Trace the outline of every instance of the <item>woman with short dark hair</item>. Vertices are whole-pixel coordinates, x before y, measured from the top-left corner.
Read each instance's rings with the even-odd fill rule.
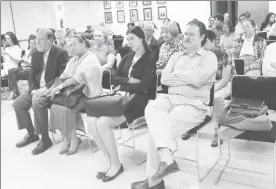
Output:
[[[17,68],[19,67],[18,63],[19,64],[21,60],[22,50],[19,45],[18,39],[17,38],[13,32],[7,32],[5,35],[6,42],[8,45],[9,46],[4,49],[1,48],[1,54],[4,58],[4,63],[2,63],[3,69],[1,69],[1,77],[7,76],[8,74],[8,70],[12,68]]]
[[[75,84],[80,83],[85,85],[82,91],[83,95],[78,102],[73,108],[69,108],[61,105],[53,104],[50,111],[50,119],[49,130],[54,130],[56,129],[60,131],[62,135],[64,140],[60,154],[72,155],[76,153],[81,142],[81,139],[77,137],[76,131],[77,129],[84,130],[82,119],[80,113],[84,108],[84,102],[88,99],[96,97],[102,94],[102,71],[100,63],[98,59],[94,54],[89,51],[90,43],[86,38],[84,34],[77,34],[71,38],[72,54],[73,56],[67,64],[65,69],[59,78],[62,82],[57,86],[52,86],[46,93],[47,96],[53,96],[58,93],[64,88],[68,87]]]

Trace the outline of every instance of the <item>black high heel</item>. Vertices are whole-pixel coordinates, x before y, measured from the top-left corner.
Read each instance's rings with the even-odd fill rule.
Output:
[[[110,181],[114,179],[120,174],[124,171],[124,168],[122,164],[121,165],[121,166],[119,170],[115,175],[111,177],[104,175],[103,179],[102,177],[102,182],[106,182]]]

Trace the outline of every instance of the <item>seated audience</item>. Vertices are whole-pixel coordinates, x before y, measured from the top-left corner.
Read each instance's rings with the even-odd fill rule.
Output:
[[[269,32],[271,27],[274,23],[276,23],[275,17],[275,13],[269,12],[271,13],[268,13],[264,22],[262,22],[260,29],[260,31],[264,31]]]
[[[227,51],[233,51],[235,46],[235,41],[239,38],[234,31],[234,28],[230,22],[228,22],[223,25],[223,34],[220,39],[220,47],[226,50]]]
[[[83,33],[92,33],[93,35],[94,30],[92,29],[92,25],[87,25],[87,30]]]
[[[142,28],[138,26],[134,26],[129,30],[127,34],[130,48],[132,49],[132,52],[126,55],[122,60],[116,72],[116,76],[112,78],[112,84],[117,86],[115,90],[125,91],[136,95],[131,104],[126,110],[124,114],[118,117],[109,117],[105,116],[99,117],[88,117],[87,120],[89,132],[93,135],[93,137],[102,153],[106,163],[102,165],[102,170],[95,176],[105,182],[111,181],[124,171],[124,169],[119,159],[116,143],[112,128],[126,121],[130,123],[138,117],[144,116],[144,111],[149,99],[155,98],[155,91],[156,65],[151,54],[150,49],[145,40],[145,36]]]
[[[215,32],[216,36],[216,46],[218,47],[220,43],[220,39],[223,33],[223,29],[224,17],[221,15],[217,15],[213,18],[215,18],[215,24],[213,30]]]
[[[124,38],[122,45],[123,47],[127,46],[128,43],[127,38],[127,34]],[[135,23],[131,22],[127,24],[127,32],[131,27],[135,26]]]
[[[84,34],[78,34],[72,38],[72,54],[73,56],[67,64],[65,69],[63,73],[59,77],[62,83],[57,86],[51,87],[45,94],[46,96],[50,96],[52,97],[62,89],[77,83],[85,84],[83,91],[84,96],[80,98],[79,102],[71,109],[61,105],[53,104],[51,108],[50,115],[50,121],[49,130],[59,130],[63,137],[63,144],[60,153],[61,154],[71,155],[76,153],[79,146],[81,142],[81,139],[77,137],[76,129],[84,130],[80,113],[84,108],[84,101],[90,98],[99,96],[102,92],[102,71],[100,63],[98,59],[94,54],[89,51],[90,44],[88,40],[86,40]]]
[[[152,52],[152,54],[154,58],[155,62],[157,62],[159,57],[159,48],[157,44],[157,41],[154,36],[154,32],[155,32],[154,28],[154,24],[150,22],[148,23],[146,23],[143,30],[144,30],[145,35],[145,39],[150,48]]]
[[[215,98],[220,98],[223,103],[225,99],[230,96],[231,92],[231,81],[233,77],[235,74],[235,66],[233,65],[232,56],[231,52],[227,52],[223,49],[221,48],[217,48],[215,44],[216,42],[216,37],[214,32],[210,30],[207,30],[206,34],[207,36],[207,40],[205,46],[204,44],[204,49],[211,52],[215,53],[216,56],[218,61],[218,66],[216,79],[218,80],[214,87],[215,94]],[[197,130],[199,128],[194,128],[190,130],[183,135],[182,134],[182,139],[186,140],[190,138],[195,129]],[[212,147],[217,147],[218,145],[218,141],[217,136],[216,134],[211,144]],[[222,139],[221,141],[221,145],[222,143]]]
[[[276,23],[274,23],[271,27],[269,32],[268,33],[268,38],[269,40],[271,36],[276,36]]]
[[[10,95],[8,99],[13,99],[20,95],[19,92],[17,84],[17,81],[22,80],[28,80],[30,72],[31,62],[31,60],[33,52],[37,50],[36,43],[36,36],[32,34],[29,36],[28,43],[28,48],[26,52],[25,51],[25,55],[21,60],[21,66],[18,68],[13,68],[8,71],[9,87],[10,91]]]
[[[48,134],[48,110],[51,106],[51,102],[49,97],[44,96],[44,93],[54,84],[55,78],[60,76],[64,69],[69,58],[67,52],[63,49],[54,45],[53,44],[54,34],[49,28],[43,28],[38,30],[36,37],[37,51],[33,51],[31,62],[31,67],[29,79],[29,89],[28,93],[22,94],[14,100],[13,105],[17,121],[18,129],[25,129],[29,132],[23,139],[23,140],[17,143],[16,147],[20,148],[39,140],[39,135],[41,135],[41,138],[36,148],[32,152],[33,155],[41,154],[42,153],[52,146],[52,142]],[[34,129],[33,124],[29,111],[32,107],[34,115]]]
[[[115,57],[116,53],[114,49],[114,47],[108,38],[108,32],[105,28],[99,27],[95,29],[94,33],[95,43],[90,49],[98,58],[102,67],[102,69],[107,69],[112,70],[113,66],[115,62]]]
[[[261,73],[262,60],[264,55],[264,53],[266,46],[266,40],[261,37],[255,34],[255,29],[256,23],[252,20],[244,20],[243,23],[244,35],[236,41],[236,46],[233,52],[234,57],[244,59],[245,63],[244,73],[247,75],[259,76]]]
[[[213,30],[215,21],[214,17],[209,17],[208,22],[207,30],[208,29],[209,30]]]
[[[244,13],[240,15],[238,19],[239,21],[237,25],[236,24],[235,29],[236,35],[237,35],[241,37],[242,36],[244,32],[242,22],[243,24],[243,21],[247,19],[246,15]]]
[[[13,32],[8,32],[5,34],[6,44],[7,42],[8,46],[4,48],[1,48],[1,54],[3,57],[4,63],[3,63],[0,65],[4,67],[2,68],[1,69],[1,77],[4,77],[8,75],[8,71],[13,68],[18,68],[21,60],[22,50],[19,45],[19,43],[17,38]]]
[[[263,61],[262,70],[263,76],[269,76],[276,77],[276,61],[275,57],[276,47],[276,42],[274,42],[267,46],[267,49],[266,49]]]
[[[172,21],[168,18],[167,18],[163,20],[163,24],[166,24],[171,22]]]
[[[71,53],[70,40],[66,40],[66,34],[65,32],[61,30],[57,30],[55,33],[55,37],[57,42],[57,46],[62,48],[66,50],[70,58],[71,57],[72,57]]]
[[[203,47],[206,41],[206,28],[204,24],[197,20],[192,20],[187,26],[184,35],[184,41],[187,51],[183,52],[175,53],[170,59],[162,74],[161,83],[169,87],[168,93],[163,96],[159,96],[148,104],[145,111],[145,117],[149,131],[149,143],[146,172],[147,180],[136,182],[132,184],[132,189],[143,189],[156,188],[165,189],[163,177],[179,170],[177,163],[172,159],[171,152],[174,149],[173,138],[181,134],[186,130],[199,124],[203,121],[207,113],[207,109],[206,105],[210,100],[210,90],[215,80],[215,76],[217,67],[217,61],[216,56],[212,52],[204,50]]]
[[[174,21],[173,23],[175,23],[177,25],[179,34],[178,37],[181,41],[182,40],[184,39],[184,35],[182,33],[180,26],[178,22]]]
[[[67,28],[65,29],[66,37],[70,36],[69,35],[70,28]]]
[[[183,41],[178,38],[179,34],[179,30],[176,24],[172,23],[166,23],[168,24],[164,24],[161,28],[161,35],[164,41],[165,41],[162,45],[160,49],[159,58],[157,64],[157,72],[160,76],[162,72],[162,71],[167,64],[170,58],[174,53],[183,51],[185,49]]]

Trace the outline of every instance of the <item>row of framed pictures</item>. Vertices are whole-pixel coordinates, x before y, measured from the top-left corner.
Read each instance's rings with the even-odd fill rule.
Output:
[[[165,6],[161,6],[163,7],[158,7],[158,19],[162,20],[167,18],[167,7]],[[150,8],[144,8],[143,10],[144,16],[144,20],[147,21],[152,20],[152,9]],[[118,23],[122,23],[125,22],[125,14],[124,10],[118,10],[117,13],[117,19]],[[130,12],[130,21],[138,21],[138,10],[136,9],[131,9]],[[105,12],[105,23],[113,23],[112,12]]]
[[[103,1],[104,5],[104,9],[111,9],[111,1]],[[116,7],[119,8],[124,8],[124,1],[116,1]],[[129,7],[136,7],[138,6],[137,1],[129,1]],[[143,1],[143,5],[151,5],[151,1]],[[157,1],[157,4],[164,4],[167,2],[165,1]]]

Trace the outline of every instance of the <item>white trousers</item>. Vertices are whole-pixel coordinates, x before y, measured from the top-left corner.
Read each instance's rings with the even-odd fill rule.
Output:
[[[170,96],[169,95],[164,97],[159,96],[153,101],[149,102],[145,110],[145,119],[146,119],[149,131],[149,147],[147,155],[147,166],[146,171],[147,177],[152,177],[156,172],[159,166],[160,162],[160,157],[158,153],[158,147],[166,147],[170,149],[174,148],[173,138],[178,135],[182,135],[186,131],[192,128],[201,123],[204,119],[206,115],[206,106],[202,103],[201,107],[197,107],[186,103],[181,102],[180,98],[176,95]]]
[[[13,64],[8,62],[4,62],[6,63],[3,63],[3,69],[1,69],[1,77],[4,77],[8,75],[8,71],[13,68],[18,68],[18,65]]]

